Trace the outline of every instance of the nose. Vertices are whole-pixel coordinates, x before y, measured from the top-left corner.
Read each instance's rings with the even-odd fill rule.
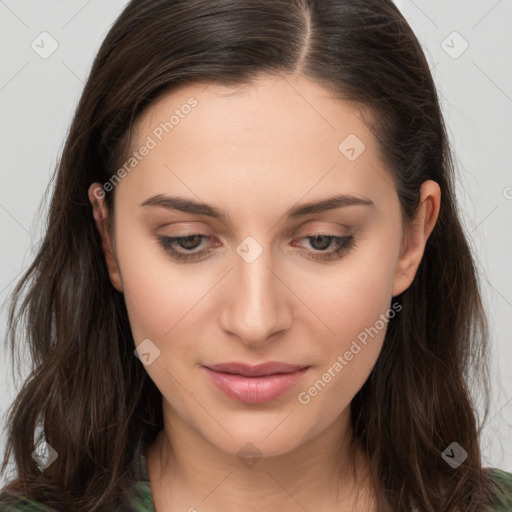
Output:
[[[221,326],[225,331],[235,336],[247,346],[256,346],[265,345],[272,335],[290,328],[293,315],[293,294],[286,285],[286,275],[273,267],[270,251],[263,251],[254,261],[249,262],[235,254],[234,266],[223,288],[226,295],[222,301],[223,307],[220,318]]]

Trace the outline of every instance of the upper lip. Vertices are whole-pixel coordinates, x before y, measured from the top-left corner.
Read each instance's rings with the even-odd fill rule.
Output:
[[[308,366],[295,365],[279,362],[267,362],[254,366],[239,362],[231,362],[227,363],[208,365],[206,367],[214,371],[234,374],[238,374],[244,376],[251,377],[271,375],[279,373],[292,373],[307,367]]]

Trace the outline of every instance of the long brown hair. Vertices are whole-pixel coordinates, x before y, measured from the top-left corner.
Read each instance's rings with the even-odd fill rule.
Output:
[[[455,173],[436,89],[421,46],[409,26],[391,0],[132,0],[115,22],[97,54],[74,117],[56,173],[44,240],[35,258],[13,292],[9,315],[8,338],[13,355],[27,342],[34,365],[13,405],[8,420],[8,440],[2,471],[13,456],[17,475],[4,489],[5,499],[21,493],[58,510],[111,511],[126,507],[137,476],[135,462],[163,427],[161,394],[133,353],[134,345],[123,296],[111,285],[87,194],[91,182],[106,183],[126,158],[133,123],[157,97],[179,86],[196,82],[244,85],[263,74],[300,73],[333,92],[337,98],[357,101],[373,113],[371,128],[378,142],[383,160],[392,171],[404,218],[411,222],[417,210],[421,184],[428,179],[438,182],[442,193],[440,214],[412,286],[394,299],[402,305],[402,312],[389,321],[384,346],[372,373],[351,404],[353,429],[371,464],[372,477],[381,510],[404,511],[483,511],[493,488],[481,463],[478,416],[471,390],[480,389],[485,401],[489,393],[486,360],[488,331],[472,252],[459,218],[454,186]],[[41,472],[31,456],[38,427],[58,454],[58,460]],[[469,455],[456,471],[443,460],[441,453],[455,440]],[[107,208],[112,209],[116,189],[106,194]]]

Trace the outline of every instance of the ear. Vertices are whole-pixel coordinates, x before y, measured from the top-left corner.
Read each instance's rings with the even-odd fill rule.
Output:
[[[102,246],[111,282],[116,289],[122,292],[122,282],[118,264],[112,248],[112,244],[106,222],[108,214],[108,210],[105,203],[105,193],[102,187],[99,183],[93,183],[88,190],[88,196],[93,208],[93,214],[97,228],[100,234],[102,241]]]
[[[393,296],[398,295],[407,289],[412,283],[424,253],[425,246],[438,218],[440,208],[441,192],[439,185],[435,181],[429,180],[422,183],[420,194],[420,204],[416,217],[407,225],[406,234],[403,241],[401,253],[397,265],[393,288]]]

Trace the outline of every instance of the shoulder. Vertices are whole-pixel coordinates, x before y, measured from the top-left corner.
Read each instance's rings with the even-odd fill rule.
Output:
[[[0,512],[55,512],[55,510],[46,506],[39,502],[25,498],[19,498],[18,500],[7,503],[0,502]],[[136,495],[133,499],[130,505],[131,512],[154,512],[153,504],[151,494],[149,483],[141,482],[136,485]]]
[[[138,457],[137,468],[137,479],[134,484],[129,506],[130,512],[155,512],[152,494],[148,474],[146,459],[145,455],[143,454]],[[9,492],[0,491],[0,512],[55,512],[55,509],[49,507],[39,502],[20,495]]]
[[[493,494],[495,498],[495,505],[489,508],[488,512],[507,512],[512,510],[512,473],[507,472],[496,468],[487,468],[486,470],[493,484]]]
[[[0,512],[53,512],[52,510],[41,503],[24,498],[19,498],[18,500],[8,503],[4,503],[0,502]]]
[[[0,501],[0,512],[56,512],[55,509],[49,507],[37,501],[22,497],[6,502]],[[130,512],[155,512],[154,509],[149,482],[138,482],[135,486],[135,495],[130,503]]]

